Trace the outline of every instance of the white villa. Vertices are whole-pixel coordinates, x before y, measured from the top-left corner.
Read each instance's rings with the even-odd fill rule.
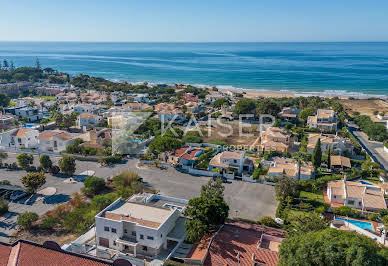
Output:
[[[154,258],[163,252],[167,252],[178,244],[182,242],[185,237],[184,226],[185,218],[181,215],[188,202],[187,200],[168,197],[155,194],[144,193],[135,195],[126,201],[119,199],[114,202],[95,216],[96,232],[97,249],[108,251],[117,251],[133,257],[150,258]]]

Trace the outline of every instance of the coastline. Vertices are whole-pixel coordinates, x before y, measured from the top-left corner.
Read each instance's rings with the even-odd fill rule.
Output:
[[[327,98],[332,98],[337,97],[341,99],[348,99],[350,98],[361,99],[378,98],[384,100],[388,100],[388,95],[374,94],[368,94],[361,92],[353,92],[345,90],[334,90],[312,91],[305,91],[278,89],[274,89],[272,90],[268,89],[246,88],[238,88],[233,86],[225,85],[215,85],[215,86],[199,84],[189,83],[191,84],[181,83],[167,83],[141,82],[126,82],[133,84],[138,84],[147,83],[153,85],[161,84],[174,85],[176,84],[188,86],[189,85],[210,90],[211,88],[216,87],[220,91],[226,92],[230,91],[238,93],[244,93],[245,97],[254,98],[258,98],[262,97],[267,98],[271,97],[275,98],[290,97],[304,97],[317,96]],[[112,81],[119,82],[124,82],[122,81],[112,79]]]

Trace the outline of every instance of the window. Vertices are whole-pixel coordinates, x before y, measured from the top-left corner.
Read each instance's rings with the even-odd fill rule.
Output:
[[[105,226],[104,229],[104,231],[109,232],[109,227]]]
[[[124,233],[127,233],[127,229],[124,229]]]
[[[147,246],[142,246],[142,250],[145,251],[149,250],[148,249]]]
[[[114,233],[116,233],[116,229],[115,228],[111,228],[111,232]]]
[[[116,241],[113,241],[113,245],[116,246]]]
[[[354,200],[348,200],[348,204],[353,205],[354,205]]]
[[[154,240],[154,237],[152,236],[147,236],[147,239],[150,240]]]
[[[136,238],[136,231],[132,231],[132,236],[135,236]]]
[[[140,239],[144,239],[144,235],[140,234]]]
[[[336,198],[336,195],[334,195],[334,198]]]

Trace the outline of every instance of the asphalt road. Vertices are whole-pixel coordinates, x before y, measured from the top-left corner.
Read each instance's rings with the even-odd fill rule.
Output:
[[[359,141],[365,150],[369,151],[368,152],[373,158],[378,163],[386,170],[384,171],[388,171],[388,153],[385,152],[384,149],[383,143],[375,141],[372,141],[368,140],[368,136],[363,132],[357,129],[355,125],[349,125],[351,130],[354,135]]]
[[[55,207],[55,205],[68,201],[71,197],[72,193],[79,192],[83,186],[82,182],[86,176],[78,175],[85,171],[90,170],[95,171],[95,176],[107,178],[114,176],[125,170],[129,169],[137,171],[143,178],[146,186],[157,190],[160,194],[187,199],[190,199],[199,195],[201,186],[209,181],[210,177],[202,177],[194,176],[182,173],[173,168],[169,168],[165,170],[153,167],[137,167],[137,160],[131,159],[124,164],[120,164],[113,167],[99,167],[97,162],[76,161],[77,170],[74,179],[78,181],[74,183],[66,182],[67,177],[63,176],[53,176],[46,173],[46,184],[41,188],[54,187],[56,190],[56,194],[51,196],[37,195],[27,204],[22,200],[17,203],[10,203],[9,208],[10,212],[3,217],[0,217],[0,241],[8,241],[8,237],[15,229],[18,215],[26,211],[33,211],[40,215]],[[230,217],[239,217],[249,219],[256,220],[263,216],[274,216],[276,210],[277,202],[275,196],[274,188],[266,185],[233,180],[225,184],[225,199],[230,208]],[[14,185],[22,186],[20,179],[27,173],[24,171],[11,171],[4,169],[0,169],[0,180],[8,180]],[[16,161],[16,154],[10,152],[7,159],[3,162],[11,163]],[[38,156],[34,156],[34,166],[39,164]],[[56,165],[60,157],[51,157],[52,160]]]

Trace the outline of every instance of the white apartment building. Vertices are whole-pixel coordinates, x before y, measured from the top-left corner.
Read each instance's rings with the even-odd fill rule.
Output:
[[[182,212],[187,204],[187,200],[180,199],[162,196],[161,195],[145,193],[146,194],[138,194],[125,201],[121,199],[117,200],[95,216],[97,249],[114,250],[123,254],[136,257],[149,258],[153,258],[162,252],[182,242],[185,238],[184,227],[185,218],[181,217]]]
[[[219,153],[212,158],[209,163],[209,169],[211,172],[215,168],[219,169],[220,173],[227,173],[228,170],[232,171],[235,174],[240,175],[244,172],[253,172],[253,161],[246,157],[244,151],[225,151],[220,153]]]

